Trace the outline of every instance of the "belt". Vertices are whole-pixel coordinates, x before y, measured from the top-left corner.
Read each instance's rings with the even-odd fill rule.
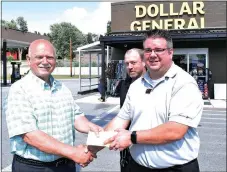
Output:
[[[139,164],[132,158],[131,154],[129,154],[130,159],[131,163],[130,161],[131,164],[135,164],[136,166],[144,169],[148,169],[150,171],[158,171],[156,170],[162,171],[169,170],[178,171],[174,169],[184,168],[182,167],[195,163],[197,160],[197,158],[196,158],[191,161],[184,164],[179,165],[175,165],[171,167],[161,169],[155,168],[151,168],[143,166]]]
[[[67,164],[71,162],[71,163],[75,163],[71,160],[66,158],[61,158],[54,161],[49,162],[45,162],[37,160],[30,159],[24,158],[15,154],[14,157],[16,161],[30,165],[41,166],[53,166],[58,167],[58,166]]]

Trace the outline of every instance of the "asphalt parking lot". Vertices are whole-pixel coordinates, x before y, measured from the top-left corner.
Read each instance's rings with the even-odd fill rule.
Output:
[[[200,170],[204,172],[211,172],[215,171],[222,172],[226,171],[226,109],[219,110],[210,108],[203,111],[202,119],[198,128],[199,133],[201,141],[201,145],[198,159],[200,166]],[[73,87],[77,84],[75,81],[63,81],[72,91],[75,98],[78,104],[85,113],[87,118],[91,121],[101,126],[105,126],[119,111],[119,98],[108,98],[106,102],[102,102],[98,101],[99,95],[98,93],[94,93],[85,95],[77,95],[78,88]],[[119,151],[111,151],[106,148],[97,154],[98,158],[95,160],[85,168],[81,168],[77,167],[81,172],[108,171],[120,171],[119,160]],[[1,153],[1,169],[4,171],[11,171],[12,156],[10,153],[10,148],[7,127],[6,128],[5,117],[4,112],[2,112],[1,139],[2,146]],[[76,144],[86,144],[87,135],[86,134],[76,133]],[[2,87],[2,102],[3,102],[8,91],[9,87]]]

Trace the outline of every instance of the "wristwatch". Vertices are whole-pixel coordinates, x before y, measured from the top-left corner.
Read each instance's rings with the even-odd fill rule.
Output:
[[[137,144],[137,136],[136,131],[132,131],[131,136],[131,141],[133,144]]]

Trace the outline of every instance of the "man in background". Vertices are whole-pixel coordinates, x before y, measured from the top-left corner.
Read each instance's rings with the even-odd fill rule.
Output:
[[[121,80],[118,85],[116,89],[120,96],[120,109],[123,105],[125,100],[126,95],[131,84],[132,83],[137,79],[143,75],[146,71],[145,64],[143,61],[143,50],[137,48],[133,48],[131,49],[126,51],[124,58],[124,62],[126,66],[126,68],[127,76],[125,80]],[[121,172],[128,172],[128,167],[130,153],[129,155],[129,149],[127,148],[121,151],[120,152],[120,162]],[[128,125],[127,130],[129,127]]]

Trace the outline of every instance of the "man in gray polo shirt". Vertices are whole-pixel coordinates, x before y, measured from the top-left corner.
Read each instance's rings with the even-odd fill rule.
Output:
[[[130,147],[131,159],[130,163],[131,172],[162,171],[166,171],[199,172],[199,167],[197,159],[200,145],[199,137],[197,131],[197,127],[201,119],[203,108],[203,102],[201,93],[198,88],[197,84],[193,77],[175,64],[172,60],[173,52],[173,46],[172,39],[168,31],[164,30],[151,30],[143,43],[144,49],[144,60],[148,70],[146,74],[132,83],[127,94],[124,104],[119,113],[106,127],[105,130],[114,130],[119,131],[117,135],[107,140],[105,143],[110,143],[110,149],[121,150]],[[129,130],[125,130],[130,121],[131,123]]]

